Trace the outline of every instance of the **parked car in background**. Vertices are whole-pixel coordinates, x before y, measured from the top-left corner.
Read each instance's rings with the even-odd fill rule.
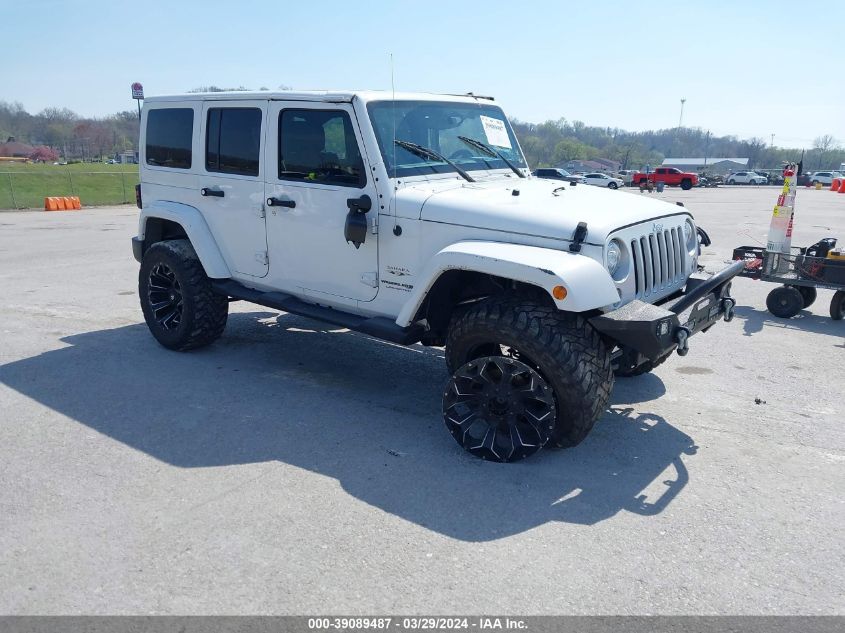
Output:
[[[622,179],[625,185],[627,186],[631,185],[633,180],[633,176],[637,173],[636,170],[629,170],[625,169],[618,172],[618,176]]]
[[[637,172],[632,176],[632,185],[643,187],[650,183],[654,184],[660,182],[668,186],[680,186],[682,189],[687,190],[698,184],[698,175],[690,172],[683,172],[676,168],[666,167],[660,167],[649,173]]]
[[[615,189],[624,186],[624,181],[619,178],[615,178],[603,173],[593,172],[595,173],[589,173],[584,176],[586,184],[587,184]]]
[[[837,171],[819,171],[812,173],[809,177],[810,183],[813,185],[820,183],[824,185],[831,185],[834,178],[839,179],[843,178],[843,174]]]
[[[556,168],[538,168],[531,173],[536,177],[542,178],[566,181],[566,182],[583,184],[585,181],[584,176],[573,174],[564,169]]]
[[[768,178],[752,171],[741,171],[730,174],[727,179],[727,184],[731,185],[740,184],[754,184],[752,185],[766,184]]]

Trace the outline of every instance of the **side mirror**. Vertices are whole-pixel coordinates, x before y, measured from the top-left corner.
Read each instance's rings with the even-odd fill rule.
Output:
[[[357,250],[365,241],[367,232],[367,222],[365,216],[368,211],[372,208],[372,200],[368,195],[364,194],[358,198],[351,198],[347,200],[347,206],[349,210],[346,219],[344,230],[344,236],[347,242],[352,242]]]

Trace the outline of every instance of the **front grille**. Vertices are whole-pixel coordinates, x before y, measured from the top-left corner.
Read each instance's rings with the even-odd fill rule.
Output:
[[[686,279],[686,254],[684,244],[683,228],[679,226],[632,239],[631,244],[637,298],[646,298],[664,291],[680,284]]]

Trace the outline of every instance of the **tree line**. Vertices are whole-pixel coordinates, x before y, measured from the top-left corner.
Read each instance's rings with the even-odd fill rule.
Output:
[[[660,165],[665,157],[734,157],[749,158],[749,168],[777,168],[787,161],[798,161],[803,149],[773,147],[760,138],[740,139],[735,136],[715,136],[702,129],[687,127],[639,132],[629,132],[618,128],[589,126],[580,121],[558,120],[535,124],[514,120],[512,124],[530,165],[534,167],[558,166],[570,160],[608,159],[618,161],[624,169],[639,169],[646,165]],[[137,150],[139,126],[136,112],[129,110],[98,118],[81,116],[66,108],[47,108],[36,114],[29,114],[21,104],[0,101],[0,143],[12,137],[18,142],[50,148],[66,159],[97,160],[129,150]],[[806,170],[835,169],[845,161],[845,149],[829,134],[816,139],[803,155]],[[226,91],[231,89],[209,86],[190,91]]]
[[[667,157],[701,158],[728,157],[749,159],[749,168],[774,169],[781,167],[784,162],[801,160],[803,151],[804,166],[806,170],[835,169],[845,161],[845,151],[830,134],[814,139],[813,147],[804,149],[773,147],[760,138],[742,140],[735,136],[715,136],[703,129],[687,127],[639,132],[629,132],[618,128],[587,126],[583,122],[560,119],[539,124],[511,121],[529,164],[533,167],[558,167],[570,160],[586,160],[601,158],[618,161],[624,169],[640,169],[646,165],[657,166]]]
[[[83,117],[66,108],[49,107],[36,114],[29,114],[21,104],[0,101],[0,144],[12,139],[18,143],[34,146],[45,146],[66,159],[97,160],[137,148],[139,125],[137,112],[125,111],[101,118]]]

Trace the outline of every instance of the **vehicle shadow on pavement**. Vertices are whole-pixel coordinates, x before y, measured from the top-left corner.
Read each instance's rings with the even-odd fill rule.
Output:
[[[618,381],[612,405],[583,444],[566,451],[545,450],[522,462],[504,465],[485,462],[465,454],[446,431],[441,418],[440,399],[447,377],[441,349],[398,347],[292,315],[233,313],[223,338],[208,348],[185,354],[170,352],[155,343],[144,324],[67,336],[64,347],[0,367],[0,382],[51,409],[154,458],[180,468],[232,466],[276,460],[337,479],[347,493],[383,511],[462,541],[494,540],[554,521],[591,525],[625,511],[642,515],[658,514],[680,493],[689,478],[681,456],[696,453],[694,441],[662,418],[631,405],[655,399],[664,393],[663,381],[653,375]],[[39,417],[47,433],[54,417]],[[267,490],[268,503],[285,491]]]
[[[779,328],[785,330],[798,330],[837,337],[845,337],[845,329],[842,322],[835,321],[827,316],[822,316],[803,310],[797,315],[789,319],[784,319],[774,316],[766,310],[762,310],[747,306],[736,306],[735,311],[735,317],[743,321],[743,336],[751,336],[762,331],[764,327],[773,328]]]

